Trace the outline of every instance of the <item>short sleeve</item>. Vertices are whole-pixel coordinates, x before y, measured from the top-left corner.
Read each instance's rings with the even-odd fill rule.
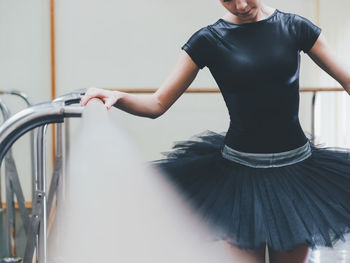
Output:
[[[321,32],[321,28],[312,23],[311,21],[306,18],[299,15],[295,15],[294,20],[295,29],[297,45],[299,51],[303,51],[305,53],[309,52],[318,38]]]
[[[202,69],[210,63],[213,52],[213,44],[211,41],[211,34],[208,28],[207,27],[203,27],[194,33],[189,39],[181,48],[181,49],[185,50],[199,68]]]

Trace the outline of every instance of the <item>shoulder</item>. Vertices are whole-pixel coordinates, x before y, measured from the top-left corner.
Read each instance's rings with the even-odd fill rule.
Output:
[[[209,66],[215,59],[215,38],[210,30],[209,26],[204,26],[194,32],[184,45],[181,48],[187,52],[201,70],[204,66]]]
[[[300,25],[303,23],[308,22],[306,21],[310,22],[308,19],[298,14],[294,13],[286,12],[279,10],[278,9],[278,13],[279,19],[287,25],[292,27]]]
[[[309,19],[301,15],[293,13],[284,13],[286,23],[286,27],[289,33],[295,40],[296,45],[299,50],[303,50],[305,54],[309,51],[317,39],[322,29],[316,25]]]
[[[298,35],[308,33],[312,31],[312,32],[319,33],[321,29],[310,20],[310,19],[298,14],[279,11],[279,14],[284,24],[289,31],[290,32]]]
[[[307,38],[309,37],[313,38],[317,38],[321,31],[321,30],[322,29],[309,19],[303,16],[296,14],[294,14],[293,19],[293,25],[295,29],[295,32],[301,36],[302,35]]]
[[[215,41],[215,39],[212,32],[210,28],[211,25],[206,25],[208,26],[204,26],[194,32],[190,37],[188,41],[190,43],[199,43],[205,45],[212,45]]]
[[[299,14],[292,14],[293,16],[293,21],[296,23],[301,23],[306,22],[311,20]]]
[[[293,19],[293,24],[294,22],[295,26],[300,27],[315,27],[316,25],[309,19],[303,16],[296,14],[294,14]]]
[[[195,37],[201,39],[210,39],[212,36],[212,34],[210,30],[210,25],[206,25],[208,26],[204,26],[199,29],[192,34],[192,37]]]
[[[284,21],[288,22],[291,26],[295,26],[298,27],[303,26],[314,25],[312,21],[311,23],[311,20],[299,14],[294,13],[282,12],[284,11],[279,11],[280,15]]]
[[[291,24],[299,24],[311,22],[309,19],[299,14],[289,12],[285,12],[280,10],[278,10],[278,15],[280,19]]]
[[[283,11],[282,11],[278,9],[277,12],[278,12],[277,14],[281,20],[283,20],[287,22],[292,22],[294,18],[294,17],[296,14]]]

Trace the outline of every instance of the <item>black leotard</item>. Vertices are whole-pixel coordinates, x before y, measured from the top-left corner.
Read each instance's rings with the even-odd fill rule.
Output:
[[[294,14],[282,12],[276,9],[274,13],[266,19],[255,22],[239,24],[230,22],[222,19],[195,32],[182,48],[187,52],[200,69],[207,66],[221,91],[230,115],[230,126],[225,138],[225,144],[239,151],[257,153],[266,153],[287,151],[301,146],[306,143],[307,139],[300,125],[298,116],[299,106],[299,79],[300,51],[307,53],[311,48],[322,30],[304,17]]]

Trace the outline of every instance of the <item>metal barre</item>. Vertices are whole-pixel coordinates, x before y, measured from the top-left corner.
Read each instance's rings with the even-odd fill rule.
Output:
[[[83,92],[74,92],[56,99],[52,102],[42,103],[28,108],[17,113],[4,122],[0,129],[0,164],[8,152],[15,141],[28,131],[33,129],[39,127],[36,138],[37,142],[36,153],[36,196],[33,209],[33,215],[29,224],[29,231],[28,235],[35,235],[36,243],[37,255],[43,257],[43,262],[46,262],[46,215],[50,210],[46,210],[45,178],[44,169],[45,171],[44,148],[46,125],[52,123],[60,123],[64,122],[65,118],[76,117],[81,117],[83,107],[70,105],[79,102]],[[30,251],[34,243],[26,247],[24,262],[31,262],[28,257],[32,257],[34,251]],[[40,240],[35,232],[39,226],[41,229]],[[53,195],[51,190],[55,191],[56,187],[50,187],[50,194]],[[60,147],[57,147],[58,151],[62,151]],[[62,128],[61,124],[56,126]]]
[[[52,123],[62,123],[64,120],[64,118],[71,117],[81,117],[83,109],[82,107],[61,105],[61,103],[49,102],[35,105],[21,111],[14,115],[4,122],[2,126],[0,126],[0,163],[4,156],[12,145],[20,136],[29,131],[37,127]]]

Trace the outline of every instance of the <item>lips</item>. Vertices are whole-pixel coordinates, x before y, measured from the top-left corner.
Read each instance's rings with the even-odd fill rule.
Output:
[[[245,16],[249,15],[251,10],[248,11],[243,13],[238,13],[239,16]]]

